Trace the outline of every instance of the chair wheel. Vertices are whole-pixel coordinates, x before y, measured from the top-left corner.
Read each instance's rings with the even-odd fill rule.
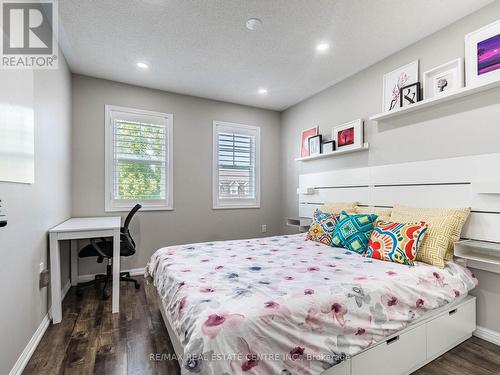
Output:
[[[108,300],[109,298],[109,293],[105,292],[103,292],[103,294],[102,299],[104,300]]]
[[[139,283],[135,283],[135,289],[138,289],[136,290],[140,289],[140,284]]]

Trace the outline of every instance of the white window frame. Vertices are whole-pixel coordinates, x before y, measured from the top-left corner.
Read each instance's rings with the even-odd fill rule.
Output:
[[[213,165],[212,169],[213,183],[212,187],[213,197],[213,209],[232,209],[255,208],[260,208],[260,196],[261,192],[260,179],[260,127],[228,122],[218,121],[213,121]],[[218,129],[227,129],[231,131],[255,132],[255,199],[219,199],[219,181],[218,158]]]
[[[137,203],[141,204],[144,211],[167,210],[173,210],[173,114],[157,112],[113,105],[105,105],[105,212],[123,212],[128,211]],[[112,116],[113,112],[125,112],[133,116],[139,117],[144,116],[151,116],[164,118],[166,130],[166,151],[165,169],[166,173],[165,184],[166,199],[158,200],[119,200],[113,199],[113,188],[114,184],[113,173],[113,164],[114,160],[113,149],[114,144],[113,135],[113,125]]]

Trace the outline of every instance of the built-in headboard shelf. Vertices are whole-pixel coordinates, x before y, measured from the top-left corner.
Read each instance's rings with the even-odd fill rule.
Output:
[[[467,265],[474,268],[497,273],[500,273],[500,243],[471,240],[465,240],[455,243],[455,256],[464,259]]]
[[[329,171],[319,173],[303,174],[299,176],[299,192],[306,188],[309,193],[313,187],[313,194],[299,194],[299,217],[311,217],[315,208],[328,201],[336,202],[357,201],[363,206],[383,208],[390,208],[396,203],[420,207],[472,207],[472,213],[462,232],[462,237],[485,241],[500,242],[500,195],[495,193],[500,185],[500,174],[496,173],[500,164],[500,153],[479,155],[377,166]]]

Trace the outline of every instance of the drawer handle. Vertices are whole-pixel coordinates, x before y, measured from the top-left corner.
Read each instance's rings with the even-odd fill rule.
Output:
[[[457,311],[457,309],[455,309],[450,311],[449,310],[449,315],[452,315],[456,313]]]
[[[399,336],[396,336],[386,341],[386,344],[389,345],[399,340]]]

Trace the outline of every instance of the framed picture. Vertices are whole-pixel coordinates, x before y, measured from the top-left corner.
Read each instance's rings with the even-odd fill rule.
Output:
[[[331,141],[324,142],[322,145],[322,153],[326,154],[335,151],[336,147],[336,143],[335,140],[331,140]]]
[[[421,100],[421,86],[419,81],[415,83],[411,84],[401,88],[400,91],[400,107],[403,108],[416,103]]]
[[[309,156],[310,155],[309,150],[309,138],[317,135],[318,133],[318,127],[314,127],[309,129],[302,131],[301,142],[301,157]]]
[[[335,142],[338,150],[356,149],[362,147],[363,143],[363,121],[359,119],[332,128],[332,138]]]
[[[497,21],[471,33],[465,35],[465,54],[466,76],[466,82],[467,86],[478,86],[500,80],[500,20]]]
[[[416,60],[391,72],[384,75],[383,80],[383,106],[382,110],[383,112],[395,110],[400,107],[400,90],[401,88],[417,82],[418,81],[419,61]]]
[[[462,58],[458,58],[423,73],[423,77],[424,99],[445,95],[453,92],[463,87],[464,83],[463,65]]]
[[[310,137],[308,141],[309,141],[309,154],[310,156],[317,155],[321,154],[322,136],[323,135],[315,135],[317,136]]]

